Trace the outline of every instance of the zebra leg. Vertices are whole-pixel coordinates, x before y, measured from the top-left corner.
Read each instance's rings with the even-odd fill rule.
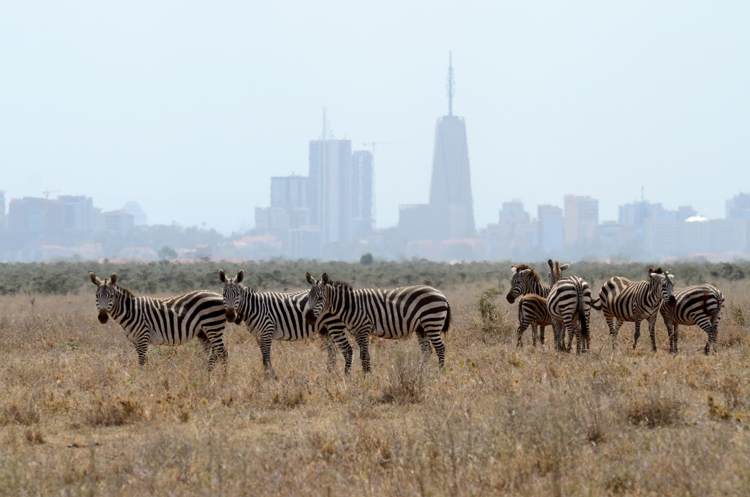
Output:
[[[139,366],[144,366],[148,360],[146,355],[148,347],[150,332],[147,330],[139,339],[138,343],[136,345],[136,350],[138,355],[139,361]]]
[[[545,326],[540,326],[539,328],[540,346],[543,346],[544,344]],[[534,328],[531,329],[534,330]]]
[[[670,346],[670,351],[671,355],[676,353],[676,344],[674,332],[674,327],[669,319],[664,319],[664,323],[667,329],[668,333],[669,340]]]
[[[369,339],[370,335],[369,330],[359,330],[356,336],[357,342],[360,348],[360,357],[362,365],[363,373],[370,373],[371,369],[369,347]]]
[[[331,331],[329,334],[330,339],[334,342],[341,352],[345,361],[345,374],[349,375],[351,368],[353,351],[352,353],[352,348],[346,336],[344,328],[343,330]]]
[[[438,357],[439,367],[441,369],[444,367],[445,347],[441,337],[439,331],[435,331],[429,334],[428,334],[430,342],[436,353]]]
[[[517,337],[516,346],[518,347],[522,347],[523,345],[522,340],[522,336],[528,326],[528,325],[523,318],[521,318],[518,329],[517,330]],[[534,333],[533,337],[535,342],[536,337]]]
[[[678,325],[674,323],[674,330],[673,334],[674,338],[674,353],[677,354],[678,352],[678,340],[679,336],[678,329]]]
[[[209,373],[213,370],[215,363],[217,359],[224,363],[226,363],[228,359],[228,354],[225,346],[223,342],[223,333],[213,333],[208,335],[209,351]]]
[[[635,323],[634,342],[633,347],[634,351],[636,348],[637,342],[640,336],[640,320],[636,320]]]
[[[649,331],[651,342],[652,348],[652,352],[656,352],[655,335],[656,314],[649,320],[648,321]]]
[[[614,349],[617,342],[616,340],[619,328],[615,326],[614,317],[606,313],[605,318],[608,328],[610,332],[610,336],[612,339],[612,345]]]
[[[259,339],[264,370],[264,373],[267,378],[278,379],[278,378],[272,366],[271,359],[271,349],[273,330],[265,330]]]
[[[329,333],[325,332],[326,333],[321,333],[321,337],[328,356],[327,368],[329,372],[333,372],[335,368],[337,358],[335,344],[332,339]]]
[[[423,355],[423,364],[428,362],[432,352],[432,347],[429,339],[426,335],[424,331],[420,328],[417,332],[420,349]]]
[[[713,327],[711,323],[704,321],[699,322],[699,327],[704,330],[707,334],[707,340],[706,344],[704,348],[704,353],[709,356],[710,353],[713,334]]]

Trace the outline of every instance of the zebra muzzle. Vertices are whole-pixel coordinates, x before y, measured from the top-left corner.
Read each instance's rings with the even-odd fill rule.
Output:
[[[102,309],[100,311],[99,309],[98,319],[101,324],[106,324],[108,320],[108,315],[106,310]]]
[[[236,317],[237,317],[234,309],[232,308],[231,308],[226,310],[226,317],[227,321],[232,322],[236,322]]]
[[[515,297],[511,294],[509,293],[506,297],[507,301],[511,304],[513,304],[515,300]]]
[[[315,325],[315,324],[317,320],[315,316],[314,315],[314,311],[310,310],[308,310],[305,314],[305,320],[308,325]]]

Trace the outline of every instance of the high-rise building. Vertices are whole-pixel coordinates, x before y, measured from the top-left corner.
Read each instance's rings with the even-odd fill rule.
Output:
[[[62,233],[64,213],[62,200],[52,200],[45,198],[25,197],[21,199],[11,199],[8,214],[8,230],[17,233],[26,233],[33,236],[42,237],[48,241]]]
[[[63,228],[66,230],[89,232],[94,231],[96,227],[96,219],[92,199],[84,196],[76,196],[66,195],[57,197],[63,203]]]
[[[750,219],[750,193],[741,193],[726,201],[726,219]]]
[[[570,245],[591,240],[594,238],[596,228],[598,224],[598,200],[588,196],[582,196],[566,195],[564,198],[564,220],[565,244]]]
[[[441,228],[440,239],[475,237],[472,192],[466,128],[463,118],[453,115],[452,104],[454,88],[452,62],[450,62],[448,76],[448,85],[449,110],[448,115],[440,117],[436,125],[429,204],[434,210],[435,220],[443,218],[439,224]]]
[[[321,243],[348,243],[351,239],[351,167],[352,153],[350,140],[328,139],[324,138],[310,142],[309,164],[308,197],[311,224],[318,227],[321,232]]]
[[[4,191],[0,191],[0,231],[6,231],[7,225],[5,199]]]
[[[539,246],[546,252],[557,253],[563,249],[564,237],[563,210],[559,207],[550,205],[538,205],[538,231],[539,229],[538,240]]]
[[[293,175],[291,176],[271,177],[271,207],[276,208],[308,208],[308,177]]]
[[[352,233],[355,237],[369,234],[373,228],[373,217],[374,213],[373,198],[373,156],[371,152],[367,151],[354,151],[352,155],[351,168],[351,205]]]

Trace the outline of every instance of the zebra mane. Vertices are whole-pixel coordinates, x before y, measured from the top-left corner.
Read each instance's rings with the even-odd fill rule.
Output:
[[[137,296],[131,290],[118,284],[115,284],[116,288],[127,297],[130,298],[134,298]]]
[[[656,269],[649,269],[649,273],[665,274],[661,267],[657,267]]]
[[[334,287],[349,289],[351,288],[351,286],[349,282],[338,280],[329,280],[327,284]]]
[[[534,268],[527,264],[523,263],[522,264],[518,264],[516,267],[516,272],[519,272],[528,269],[532,270],[531,271],[531,277],[535,278],[538,282],[540,279],[540,274],[536,272]]]

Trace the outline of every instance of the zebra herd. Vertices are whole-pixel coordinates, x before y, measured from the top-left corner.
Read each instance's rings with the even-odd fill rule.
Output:
[[[216,359],[226,361],[227,355],[223,340],[223,332],[227,321],[246,325],[260,346],[265,375],[276,378],[271,361],[271,345],[273,340],[305,340],[318,333],[324,337],[329,358],[329,369],[334,368],[337,346],[345,358],[345,374],[350,372],[352,360],[352,348],[346,336],[347,330],[354,336],[359,346],[363,372],[370,372],[369,340],[371,336],[389,339],[407,338],[414,332],[417,336],[426,362],[434,347],[441,369],[444,365],[445,347],[440,334],[448,331],[450,324],[450,306],[445,296],[437,289],[425,285],[388,290],[372,289],[354,290],[345,282],[329,280],[326,272],[318,282],[308,273],[306,277],[312,289],[292,293],[258,292],[242,284],[244,274],[241,270],[233,279],[220,270],[219,277],[224,286],[222,295],[202,290],[170,298],[137,297],[129,290],[117,284],[117,275],[113,273],[109,279],[101,280],[90,272],[90,279],[97,288],[96,293],[99,321],[104,325],[110,316],[125,329],[128,340],[136,346],[140,364],[145,365],[148,345],[182,345],[197,337],[204,342],[204,348],[209,354],[209,372],[213,369]]]
[[[271,359],[272,340],[294,341],[307,339],[317,334],[323,336],[330,370],[335,366],[337,348],[345,358],[345,374],[351,371],[353,350],[346,333],[352,334],[359,346],[363,373],[371,370],[369,347],[371,337],[399,339],[416,334],[425,361],[436,351],[440,369],[445,365],[445,346],[441,335],[450,328],[451,308],[444,294],[435,288],[423,285],[392,289],[354,289],[346,282],[330,280],[325,272],[319,281],[306,274],[310,289],[291,293],[259,292],[242,284],[244,273],[240,270],[234,278],[219,270],[219,279],[223,286],[223,295],[203,290],[168,298],[138,296],[118,284],[116,273],[103,281],[90,272],[90,280],[95,285],[99,321],[104,325],[110,316],[125,329],[128,340],[135,345],[140,365],[145,365],[148,345],[182,345],[197,337],[208,355],[208,369],[212,370],[217,360],[225,362],[228,358],[223,338],[226,321],[246,325],[259,344],[265,375],[276,378]],[[517,346],[521,346],[523,332],[531,325],[534,347],[539,327],[540,344],[544,345],[544,328],[553,326],[555,349],[570,352],[575,337],[577,354],[590,348],[590,313],[592,308],[603,312],[614,344],[619,328],[626,322],[635,322],[634,349],[640,335],[640,322],[647,319],[652,347],[655,352],[655,321],[660,312],[668,330],[671,353],[678,353],[678,326],[698,325],[709,335],[704,352],[716,351],[717,331],[724,300],[720,291],[708,284],[693,286],[674,292],[674,275],[660,268],[648,270],[646,281],[634,282],[622,277],[614,277],[605,282],[597,298],[593,298],[588,283],[578,276],[562,276],[571,265],[549,260],[548,284],[529,264],[512,265],[512,277],[507,299],[511,304],[518,300]]]
[[[708,284],[690,286],[674,293],[674,275],[659,268],[647,270],[647,280],[636,282],[617,276],[604,282],[597,298],[592,299],[590,287],[586,281],[577,276],[562,277],[562,271],[570,268],[571,264],[562,265],[549,259],[549,285],[543,283],[539,274],[530,266],[523,264],[511,268],[512,273],[511,286],[506,300],[512,304],[520,295],[518,311],[517,345],[522,346],[522,334],[531,324],[534,347],[536,343],[536,326],[541,326],[541,343],[544,344],[544,326],[553,325],[556,349],[570,351],[575,335],[577,353],[589,349],[589,329],[591,309],[602,310],[614,345],[620,328],[624,322],[633,322],[635,326],[633,345],[635,350],[640,333],[640,323],[644,320],[648,321],[652,352],[656,351],[655,336],[656,317],[661,314],[669,335],[671,353],[678,353],[678,326],[697,325],[707,333],[708,340],[703,351],[708,355],[711,349],[716,352],[717,332],[724,301],[723,296],[719,290]],[[568,331],[568,344],[565,346],[565,331]]]

